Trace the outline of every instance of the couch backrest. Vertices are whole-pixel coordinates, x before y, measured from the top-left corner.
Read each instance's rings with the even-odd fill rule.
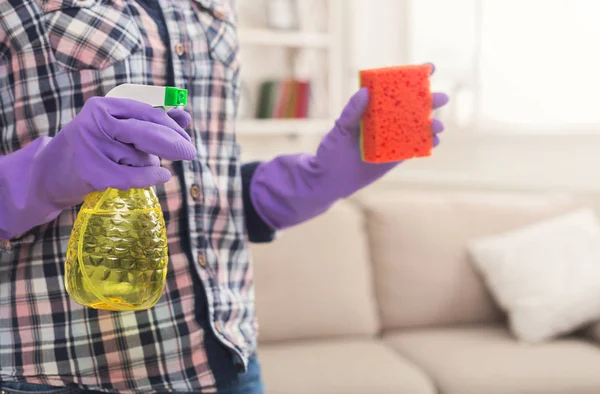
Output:
[[[518,193],[450,191],[425,189],[383,192],[367,194],[361,200],[365,213],[376,294],[383,330],[414,327],[474,323],[487,323],[501,321],[503,317],[470,263],[464,244],[469,238],[506,231],[573,209],[583,204],[569,197]]]
[[[294,228],[283,231],[278,239],[269,244],[255,244],[251,246],[254,263],[257,311],[260,329],[259,341],[264,342],[351,335],[368,336],[374,335],[379,329],[367,244],[362,213],[357,206],[348,202],[339,202],[324,215]]]
[[[322,216],[281,233],[280,238],[270,244],[252,244],[256,288],[256,300],[260,329],[259,342],[266,342],[344,336],[371,336],[382,330],[458,324],[500,322],[503,318],[482,281],[471,265],[464,244],[469,238],[509,230],[580,207],[585,201],[567,196],[552,196],[540,194],[416,189],[363,193],[357,200],[340,202]]]

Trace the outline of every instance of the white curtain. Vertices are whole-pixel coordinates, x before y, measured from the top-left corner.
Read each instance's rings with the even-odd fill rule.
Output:
[[[407,60],[411,62],[434,61],[440,72],[434,80],[440,87],[451,92],[455,100],[443,116],[457,128],[478,133],[600,133],[600,93],[600,0],[406,0],[408,4],[408,24],[405,32],[410,50]]]

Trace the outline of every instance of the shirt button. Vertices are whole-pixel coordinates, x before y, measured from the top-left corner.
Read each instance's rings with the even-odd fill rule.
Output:
[[[213,12],[214,17],[216,17],[218,19],[223,19],[225,18],[225,14],[222,10],[218,9],[214,9]]]
[[[198,263],[201,267],[205,267],[206,265],[206,261],[204,257],[200,255],[199,257],[198,255]]]
[[[196,200],[199,198],[200,194],[200,189],[198,185],[196,184],[195,184],[191,186],[190,190],[190,194],[193,199]]]
[[[220,322],[216,322],[215,325],[215,330],[222,335],[223,335],[223,327],[221,323]]]
[[[182,43],[177,43],[175,46],[175,51],[178,56],[182,56],[183,55],[185,51],[184,46]]]

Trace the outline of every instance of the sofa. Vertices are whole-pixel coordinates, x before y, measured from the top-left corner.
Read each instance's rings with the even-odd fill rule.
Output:
[[[476,394],[541,393],[600,394],[600,325],[591,324],[576,331],[536,345],[525,344],[515,339],[505,317],[471,262],[464,244],[471,238],[510,230],[590,204],[587,199],[565,195],[417,187],[374,188],[336,204],[325,214],[297,227],[282,232],[272,244],[252,244],[256,284],[256,298],[259,323],[259,357],[268,394]]]

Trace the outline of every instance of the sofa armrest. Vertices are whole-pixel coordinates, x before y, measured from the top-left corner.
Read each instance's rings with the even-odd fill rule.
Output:
[[[598,322],[591,325],[584,330],[584,336],[596,342],[600,343],[600,322]]]

